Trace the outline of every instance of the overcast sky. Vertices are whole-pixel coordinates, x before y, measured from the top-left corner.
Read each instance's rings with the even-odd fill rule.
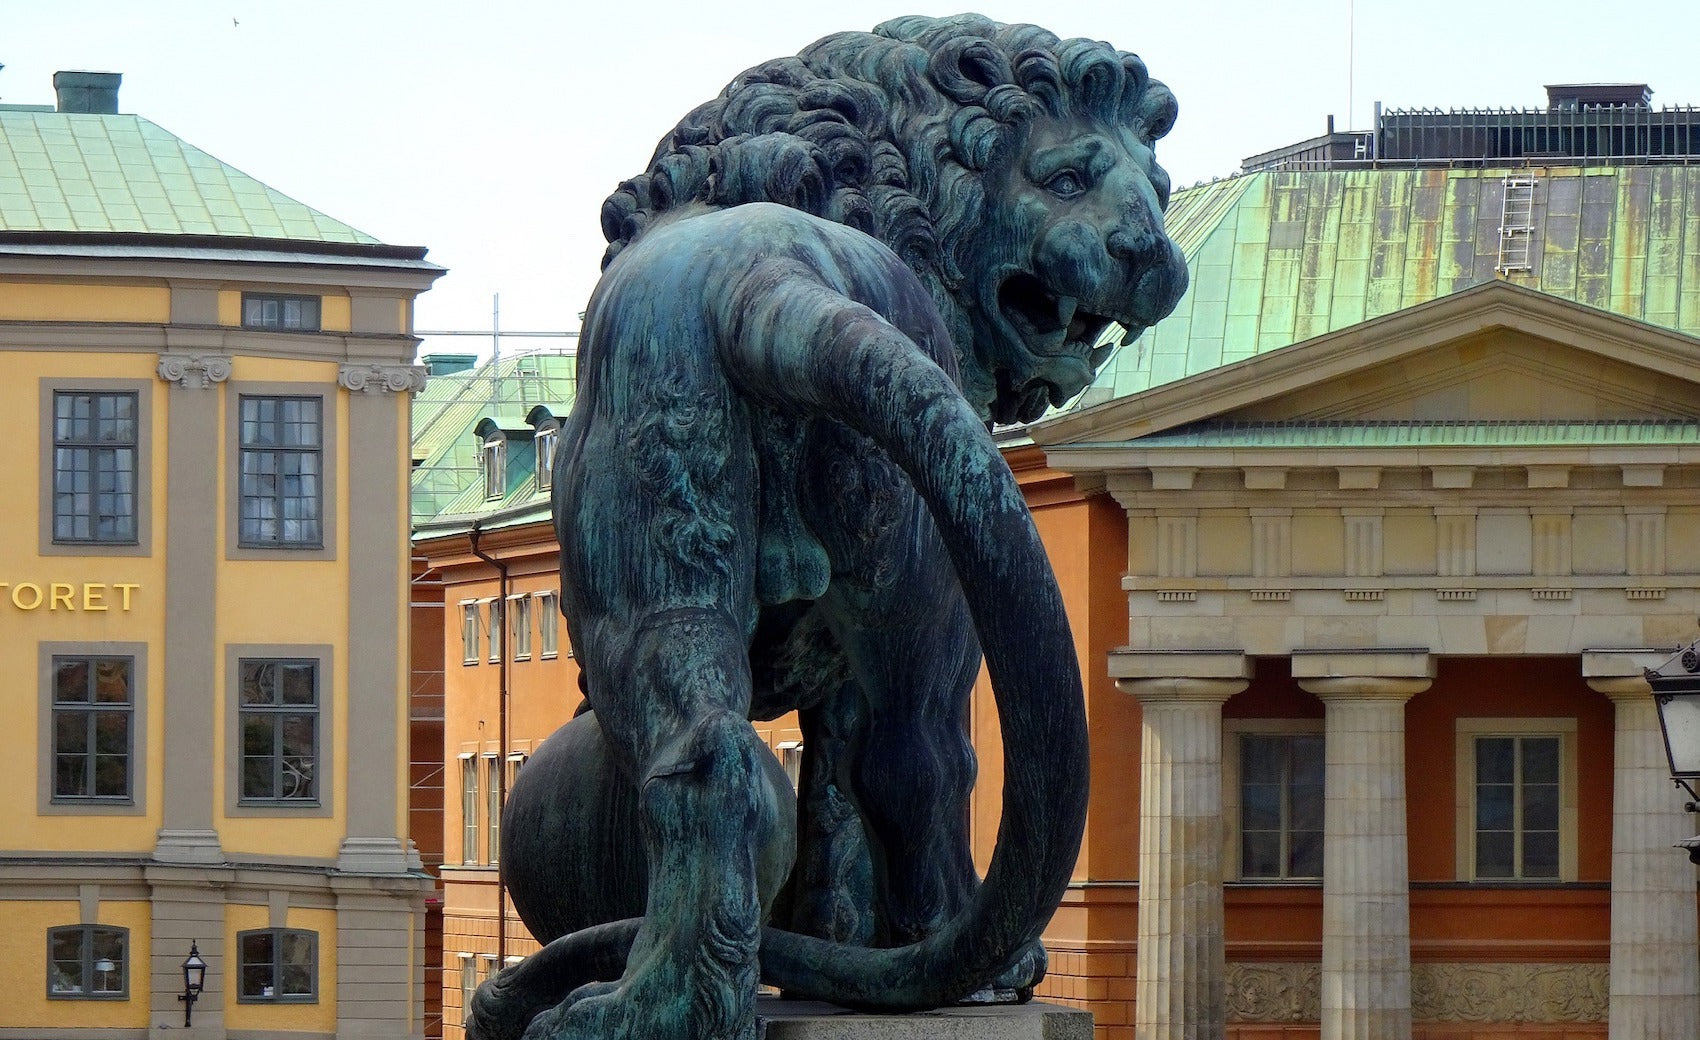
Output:
[[[603,244],[597,221],[601,201],[620,180],[640,171],[659,137],[744,67],[795,51],[830,31],[865,30],[899,13],[947,14],[963,8],[917,0],[871,0],[859,4],[589,0],[445,2],[438,0],[104,0],[4,1],[0,15],[0,103],[51,103],[55,69],[94,69],[124,73],[119,110],[142,115],[286,194],[393,244],[423,245],[450,272],[419,302],[420,329],[489,329],[493,294],[500,293],[504,330],[573,330],[595,279]],[[1545,83],[1646,81],[1659,104],[1700,104],[1695,0],[1656,0],[1615,8],[1598,2],[1484,3],[1479,0],[1199,0],[1152,5],[1126,0],[983,0],[971,8],[1003,21],[1033,21],[1063,36],[1091,36],[1138,53],[1180,99],[1181,119],[1157,152],[1177,186],[1233,173],[1243,157],[1319,134],[1332,113],[1342,128],[1367,128],[1377,100],[1391,107],[1543,106]]]

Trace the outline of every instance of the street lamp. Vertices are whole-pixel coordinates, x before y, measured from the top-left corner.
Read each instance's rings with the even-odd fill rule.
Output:
[[[1684,808],[1689,812],[1700,812],[1700,795],[1695,792],[1694,781],[1700,781],[1700,640],[1684,648],[1656,669],[1645,669],[1645,676],[1652,690],[1657,708],[1672,778],[1690,797]],[[1692,862],[1700,865],[1700,834],[1675,845],[1687,851]],[[1677,664],[1681,671],[1666,671]]]
[[[184,992],[178,996],[178,1000],[185,1003],[185,1028],[190,1027],[192,1008],[203,990],[207,965],[198,952],[197,942],[192,941],[190,954],[182,964],[185,987]]]

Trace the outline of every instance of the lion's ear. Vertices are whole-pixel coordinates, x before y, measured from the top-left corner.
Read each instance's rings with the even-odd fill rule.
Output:
[[[1178,112],[1178,106],[1174,96],[1165,85],[1158,81],[1151,80],[1141,100],[1136,118],[1141,126],[1144,138],[1153,142],[1165,136],[1173,126]]]

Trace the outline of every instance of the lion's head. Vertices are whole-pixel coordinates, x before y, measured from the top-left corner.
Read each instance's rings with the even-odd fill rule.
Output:
[[[830,35],[793,57],[768,62],[740,75],[715,99],[692,112],[659,144],[647,172],[621,185],[602,207],[607,264],[662,214],[690,202],[724,207],[759,201],[782,203],[865,231],[893,249],[928,284],[958,344],[965,392],[974,405],[996,421],[1030,420],[1085,388],[1107,348],[1094,348],[1112,321],[1133,336],[1171,311],[1187,284],[1184,260],[1162,229],[1170,185],[1152,150],[1174,121],[1176,105],[1167,87],[1149,78],[1139,57],[1089,40],[1063,40],[1033,25],[1003,25],[975,14],[949,18],[901,17],[866,33]]]

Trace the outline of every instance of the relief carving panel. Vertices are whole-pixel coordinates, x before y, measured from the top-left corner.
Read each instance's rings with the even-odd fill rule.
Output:
[[[1542,964],[1418,963],[1412,969],[1412,1011],[1414,1020],[1493,1023],[1603,1023],[1608,1017],[1609,969],[1608,964]],[[1319,964],[1286,962],[1256,963],[1230,962],[1226,966],[1226,1009],[1228,1022],[1299,1023],[1320,1021],[1321,968]]]

